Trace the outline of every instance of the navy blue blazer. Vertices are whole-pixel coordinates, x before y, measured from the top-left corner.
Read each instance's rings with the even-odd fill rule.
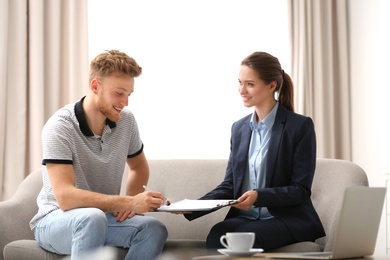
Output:
[[[309,118],[292,112],[279,103],[270,141],[267,160],[267,168],[265,184],[265,188],[258,189],[258,199],[254,206],[266,207],[273,216],[283,221],[297,241],[312,241],[325,235],[321,222],[312,204],[311,198],[311,189],[316,163],[316,139],[313,121]],[[232,124],[231,151],[224,180],[214,189],[199,199],[236,199],[242,195],[241,191],[246,167],[248,163],[248,153],[251,136],[251,130],[249,125],[251,114]],[[197,213],[184,215],[187,219],[191,220],[206,214],[207,212]],[[232,207],[225,218],[231,218],[238,215],[239,210]]]

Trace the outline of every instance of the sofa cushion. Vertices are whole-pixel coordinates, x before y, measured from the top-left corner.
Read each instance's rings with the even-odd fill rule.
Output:
[[[5,246],[3,254],[4,259],[11,260],[31,259],[48,260],[66,260],[70,259],[70,256],[54,254],[41,248],[35,240],[18,240],[9,243]],[[124,258],[128,251],[128,249],[118,248],[110,248],[109,252],[107,247],[104,252],[99,252],[99,255],[102,256],[106,254],[115,255],[115,259],[124,259]],[[113,259],[111,258],[105,258],[104,260],[109,259]],[[103,259],[102,257],[98,259]]]
[[[149,160],[150,175],[148,187],[156,191],[162,192],[172,202],[184,199],[197,199],[216,187],[223,179],[226,171],[227,161],[222,159],[218,160],[194,159],[181,159],[176,160]],[[219,210],[192,221],[188,221],[183,215],[177,215],[172,213],[160,212],[150,212],[145,214],[155,217],[164,223],[168,230],[168,239],[186,239],[205,240],[208,233],[213,225],[223,220],[227,214],[229,207],[226,207]],[[127,170],[124,178],[125,181]],[[124,185],[127,182],[123,181]]]
[[[8,243],[6,246],[5,245],[3,254],[5,259],[9,260],[32,259],[53,260],[64,259],[66,256],[51,253],[41,248],[35,240],[19,240]]]

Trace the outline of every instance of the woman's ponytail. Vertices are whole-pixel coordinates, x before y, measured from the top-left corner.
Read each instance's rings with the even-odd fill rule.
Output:
[[[279,102],[289,110],[293,112],[294,112],[294,96],[293,83],[291,77],[283,71],[282,70],[282,74],[283,80],[279,90]]]

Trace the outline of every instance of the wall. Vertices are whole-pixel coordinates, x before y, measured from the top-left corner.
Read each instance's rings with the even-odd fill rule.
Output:
[[[390,154],[388,150],[390,146],[390,136],[389,103],[390,89],[388,77],[390,72],[388,62],[390,59],[390,42],[388,26],[390,23],[390,1],[384,0],[349,0],[350,20],[350,55],[351,73],[352,121],[352,139],[353,161],[361,166],[367,172],[371,186],[385,186],[385,173],[390,173]],[[376,252],[385,254],[386,250],[386,227],[385,206],[379,233]]]
[[[244,1],[224,0],[195,0],[191,1],[171,0],[162,1],[94,0],[89,2],[89,25],[90,59],[107,49],[119,49],[134,57],[143,68],[143,74],[135,81],[135,91],[130,98],[129,105],[137,119],[144,144],[146,156],[150,159],[179,158],[228,158],[230,146],[230,129],[233,122],[253,111],[244,107],[238,92],[238,72],[241,59],[255,51],[266,51],[278,57],[286,72],[290,72],[290,51],[286,0],[248,0]]]

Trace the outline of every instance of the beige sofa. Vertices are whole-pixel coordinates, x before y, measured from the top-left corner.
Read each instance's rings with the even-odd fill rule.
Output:
[[[34,240],[33,235],[28,225],[29,221],[37,210],[35,199],[42,185],[40,168],[30,174],[21,184],[14,196],[9,200],[0,202],[0,253],[0,259],[10,260],[33,259],[69,259],[69,257],[52,254],[40,248]],[[314,242],[304,242],[291,245],[278,249],[280,251],[320,251],[331,247],[333,239],[332,229],[336,223],[337,215],[345,187],[359,185],[368,186],[368,181],[365,172],[357,165],[347,161],[328,159],[317,159],[317,167],[312,189],[312,199],[323,223],[327,236]],[[173,202],[184,198],[196,199],[215,187],[224,178],[227,160],[149,160],[151,174],[148,186],[152,189],[162,192]],[[193,257],[207,254],[205,247],[205,239],[212,225],[223,219],[227,212],[228,208],[224,208],[190,222],[180,215],[152,212],[146,214],[154,216],[164,222],[169,232],[169,236],[161,259],[189,259]],[[116,258],[121,260],[127,251],[123,249],[115,249]]]

